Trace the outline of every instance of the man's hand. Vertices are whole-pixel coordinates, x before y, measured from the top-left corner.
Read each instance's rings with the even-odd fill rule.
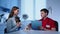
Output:
[[[39,26],[38,28],[39,30],[43,30],[45,29],[41,26]]]
[[[51,28],[52,31],[56,31],[56,28]]]

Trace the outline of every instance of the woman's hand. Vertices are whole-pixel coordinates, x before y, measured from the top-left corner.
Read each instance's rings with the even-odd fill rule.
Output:
[[[19,27],[21,26],[21,23],[16,23],[16,26]]]

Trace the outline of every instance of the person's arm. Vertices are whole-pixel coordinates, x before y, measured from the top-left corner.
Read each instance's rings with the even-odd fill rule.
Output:
[[[15,22],[11,19],[10,18],[7,22],[7,26],[8,32],[11,32],[16,30],[17,26],[12,26],[14,25],[13,22]]]
[[[52,31],[56,31],[56,28],[51,28]]]
[[[51,30],[44,28],[41,26],[37,27],[40,29],[38,30],[49,31],[56,31],[56,27],[54,26],[56,26],[53,22],[51,25]]]
[[[26,30],[30,30],[31,28],[31,23],[28,25],[27,26],[25,29]]]
[[[50,24],[51,30],[49,31],[56,31],[56,26],[54,21],[50,21],[51,25]],[[47,29],[45,28],[45,30],[49,30]]]
[[[38,30],[49,31],[56,31],[56,28],[51,28],[51,30],[41,27],[37,27],[40,29]]]
[[[44,30],[45,29],[41,26],[38,26],[39,31],[40,30]]]
[[[56,31],[56,28],[52,27],[54,28],[51,28],[51,30],[44,28],[44,31]]]
[[[13,28],[12,27],[10,31],[16,31],[17,28],[20,27],[20,24],[15,24],[14,26],[14,21],[13,18],[11,22],[13,22],[11,24],[13,25],[10,25],[14,27]]]
[[[54,31],[56,31],[56,26],[54,22],[53,22],[51,26],[51,30]]]

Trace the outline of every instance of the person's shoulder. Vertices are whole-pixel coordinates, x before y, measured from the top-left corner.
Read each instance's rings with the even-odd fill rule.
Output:
[[[9,18],[8,21],[12,21],[13,19],[14,18]]]
[[[48,17],[47,19],[50,21],[54,21],[52,22],[56,21],[54,20],[53,19]]]
[[[42,19],[37,20],[40,21],[42,21]]]
[[[12,20],[12,18],[9,18],[9,20]]]

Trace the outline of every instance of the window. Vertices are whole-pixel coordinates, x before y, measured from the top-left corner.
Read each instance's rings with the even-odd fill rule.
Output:
[[[23,14],[27,14],[29,16],[28,20],[37,20],[41,18],[40,14],[40,10],[43,8],[46,8],[46,0],[21,0],[21,18]]]

